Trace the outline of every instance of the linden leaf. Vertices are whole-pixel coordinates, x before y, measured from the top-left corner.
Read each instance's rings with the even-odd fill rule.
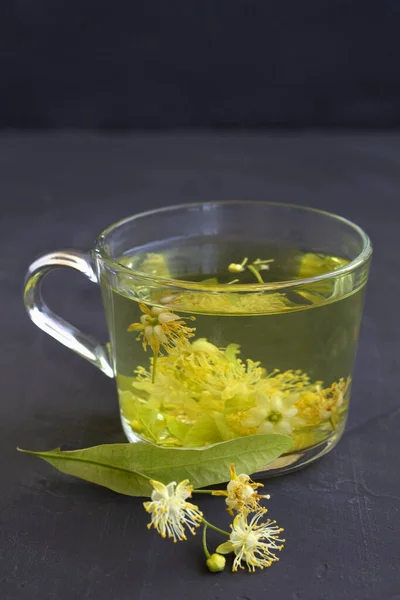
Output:
[[[168,278],[171,277],[168,267],[167,261],[164,255],[159,253],[146,253],[146,254],[140,266],[140,270],[145,273],[153,275],[160,276]]]
[[[131,392],[119,390],[119,397],[120,407],[123,415],[126,419],[130,420],[137,419],[138,405],[133,400]]]
[[[239,396],[234,396],[225,401],[225,405],[224,412],[228,413],[247,410],[255,406],[255,399],[248,396],[237,395]]]
[[[181,422],[172,417],[167,419],[167,427],[169,432],[179,440],[183,441],[185,437],[188,433],[191,428],[191,426],[187,424]]]
[[[138,397],[145,400],[148,400],[150,395],[146,390],[137,388],[136,386],[132,385],[131,384],[131,389],[133,394]]]
[[[221,437],[224,441],[233,439],[239,437],[229,426],[224,415],[217,412],[213,412],[212,417],[216,425],[218,430]]]
[[[316,428],[304,428],[301,430],[296,431],[292,433],[293,443],[292,450],[303,450],[315,446],[323,440],[327,433],[322,432]]]
[[[312,277],[323,274],[328,273],[348,264],[348,260],[337,257],[314,253],[306,253],[301,257],[298,273],[299,278],[303,278]]]
[[[165,428],[165,423],[164,419],[159,419],[159,412],[155,409],[149,408],[145,406],[138,407],[136,419],[137,419],[142,427],[142,430],[145,436],[155,442],[157,442],[161,433]]]
[[[206,414],[200,416],[188,432],[183,441],[186,448],[195,448],[205,446],[223,441],[223,437],[222,437],[215,421],[210,415]]]
[[[293,440],[288,436],[277,434],[267,434],[244,437],[216,444],[203,449],[164,448],[144,442],[121,444],[112,444],[72,451],[61,451],[59,448],[48,452],[21,451],[41,458],[65,473],[103,486],[122,494],[134,496],[149,496],[151,492],[150,478],[166,484],[173,481],[189,480],[195,489],[228,481],[230,463],[235,463],[237,471],[251,474],[262,469],[290,449]]]
[[[37,456],[48,462],[60,471],[64,473],[108,488],[119,493],[134,496],[150,496],[152,489],[150,482],[151,477],[145,475],[136,470],[132,469],[126,460],[121,460],[121,449],[117,446],[135,446],[140,444],[113,444],[106,446],[101,446],[75,451],[63,451],[59,448],[46,452],[34,452],[17,449],[23,452]]]
[[[316,282],[308,285],[306,290],[302,291],[301,294],[313,303],[319,303],[325,298],[343,295],[352,291],[353,283],[353,275],[346,275],[341,277],[333,277],[321,282]],[[314,253],[306,253],[301,259],[298,271],[298,278],[304,278],[313,277],[333,272],[338,269],[347,265],[349,261],[347,259],[331,256]]]

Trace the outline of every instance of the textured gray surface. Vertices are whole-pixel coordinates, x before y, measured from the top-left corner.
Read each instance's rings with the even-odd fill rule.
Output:
[[[400,600],[399,455],[400,451],[399,368],[400,320],[398,310],[400,259],[399,247],[400,135],[137,135],[114,137],[55,134],[30,136],[4,135],[0,138],[1,250],[0,272],[2,281],[0,442],[1,456],[0,517],[0,597],[4,600],[99,600],[206,599],[258,600],[270,596],[284,600]],[[209,574],[204,571],[199,540],[193,537],[187,544],[172,544],[147,531],[140,500],[127,498],[56,473],[50,466],[14,451],[17,445],[33,449],[47,449],[63,444],[71,448],[122,440],[113,381],[34,327],[25,315],[21,298],[23,277],[28,264],[41,253],[63,247],[89,248],[96,234],[107,224],[138,210],[179,202],[233,198],[267,199],[307,204],[340,213],[364,226],[376,245],[358,356],[349,425],[339,446],[329,455],[304,471],[269,481],[270,514],[286,528],[287,545],[278,564],[258,574]],[[50,305],[79,326],[105,338],[106,333],[98,289],[76,273],[63,270],[49,277],[45,290]],[[202,506],[220,520],[227,518],[212,498],[203,498]]]

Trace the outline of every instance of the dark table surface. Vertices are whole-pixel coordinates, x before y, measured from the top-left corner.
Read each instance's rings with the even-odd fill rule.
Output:
[[[0,427],[1,468],[0,491],[0,599],[5,600],[99,600],[208,599],[254,600],[271,597],[284,600],[400,600],[400,478],[399,341],[400,253],[399,248],[400,134],[135,134],[115,136],[64,134],[2,134],[0,141],[2,324]],[[15,452],[16,446],[40,450],[63,445],[69,449],[122,440],[114,382],[32,325],[25,313],[22,301],[22,283],[28,264],[40,254],[63,247],[89,248],[97,234],[109,223],[141,210],[180,202],[234,198],[264,199],[310,205],[340,213],[364,227],[374,241],[375,251],[359,347],[349,422],[343,439],[333,452],[303,471],[268,481],[270,515],[285,527],[287,544],[278,563],[264,572],[212,575],[205,571],[199,538],[175,545],[147,532],[141,500],[122,496],[61,474],[39,460]],[[105,338],[106,333],[99,290],[77,273],[61,269],[47,279],[45,292],[52,307],[82,328]],[[200,500],[204,509],[220,521],[226,518],[222,505],[209,497]]]

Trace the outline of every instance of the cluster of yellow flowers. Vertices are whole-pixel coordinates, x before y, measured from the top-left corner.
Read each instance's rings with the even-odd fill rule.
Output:
[[[166,309],[148,307],[140,303],[143,314],[141,322],[129,325],[129,331],[137,331],[145,349],[149,345],[153,351],[150,368],[139,367],[129,389],[121,393],[123,411],[130,404],[131,427],[138,432],[146,436],[146,428],[140,408],[146,408],[146,415],[151,409],[158,417],[158,425],[163,420],[164,427],[160,426],[158,438],[151,441],[190,447],[202,446],[238,437],[255,434],[279,433],[293,436],[296,449],[316,443],[321,432],[318,428],[329,431],[336,428],[341,412],[345,409],[347,392],[351,381],[342,379],[326,388],[319,382],[311,382],[308,375],[299,370],[275,371],[268,373],[259,362],[248,359],[244,361],[239,356],[239,346],[233,343],[223,350],[203,338],[190,341],[196,329],[186,326],[185,320]],[[133,406],[137,407],[139,416],[135,415]],[[306,430],[307,436],[298,435]],[[160,354],[161,347],[165,352],[164,356]]]
[[[237,474],[232,463],[230,470],[230,480],[225,490],[194,490],[201,493],[209,493],[215,496],[225,496],[228,511],[233,517],[230,533],[217,527],[205,519],[199,507],[188,501],[194,491],[188,480],[184,480],[177,485],[175,481],[165,485],[157,481],[151,481],[154,490],[150,501],[144,503],[144,508],[152,516],[148,528],[154,527],[163,538],[172,538],[174,542],[186,540],[185,527],[194,535],[197,528],[203,523],[203,548],[205,553],[207,566],[211,572],[218,572],[224,569],[226,561],[224,555],[233,553],[235,557],[232,568],[234,572],[241,568],[254,572],[256,568],[262,569],[279,560],[274,551],[281,551],[285,540],[279,537],[283,529],[277,526],[276,522],[269,519],[262,522],[267,509],[259,504],[261,499],[269,499],[270,495],[260,495],[257,490],[263,485],[253,482],[247,474]],[[207,546],[206,535],[208,527],[228,537],[228,541],[219,545],[214,553],[210,554]]]

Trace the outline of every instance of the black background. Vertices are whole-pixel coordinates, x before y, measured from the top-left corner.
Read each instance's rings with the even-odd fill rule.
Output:
[[[167,127],[213,127],[398,126],[400,122],[399,40],[400,4],[397,0],[278,0],[119,0],[112,2],[105,0],[7,0],[0,4],[0,127],[150,128]]]
[[[0,195],[7,209],[1,220],[1,274],[2,278],[0,444],[2,467],[0,494],[0,597],[4,600],[145,600],[162,599],[260,600],[270,596],[284,600],[400,600],[399,482],[399,350],[400,322],[398,309],[400,260],[398,246],[400,163],[400,137],[392,134],[337,135],[250,134],[140,134],[113,136],[59,134],[3,135],[0,141]],[[70,449],[122,440],[114,382],[39,330],[27,319],[22,302],[22,281],[28,265],[39,254],[62,247],[90,248],[98,231],[116,219],[144,209],[183,201],[247,198],[295,202],[335,211],[358,222],[371,236],[375,250],[354,380],[349,425],[341,442],[330,454],[301,472],[268,481],[270,516],[284,526],[287,543],[279,562],[264,572],[210,575],[204,567],[199,538],[175,545],[146,530],[147,519],[140,502],[62,475],[43,462],[16,452],[16,445],[40,451],[62,445]],[[44,291],[50,306],[84,330],[107,339],[99,289],[78,273],[62,269],[50,276]],[[212,520],[228,524],[228,516],[217,499],[201,498],[201,505]]]

